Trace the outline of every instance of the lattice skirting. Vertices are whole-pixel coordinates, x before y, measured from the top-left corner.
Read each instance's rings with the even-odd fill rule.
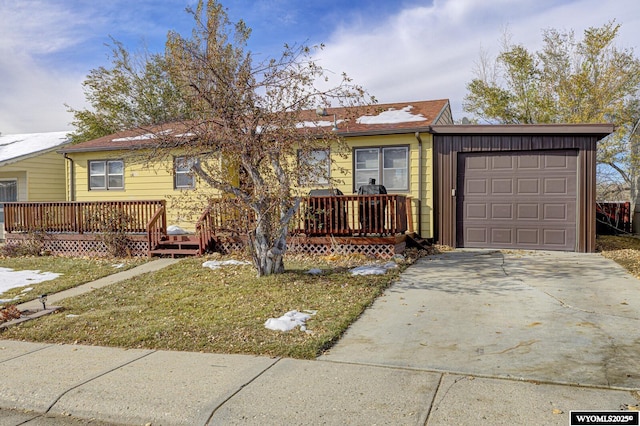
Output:
[[[67,255],[97,257],[107,257],[111,256],[106,244],[96,236],[86,235],[49,235],[43,241],[42,251],[57,255]],[[127,255],[130,256],[140,257],[148,255],[148,244],[146,239],[142,239],[137,236],[132,236],[127,243]],[[6,243],[20,244],[28,242],[28,237],[23,236],[19,235],[7,235]]]
[[[392,238],[385,241],[367,242],[365,238],[362,239],[363,243],[357,243],[358,239],[351,239],[347,242],[342,241],[338,242],[320,238],[321,239],[290,238],[287,243],[288,247],[287,253],[300,253],[323,256],[337,254],[349,255],[352,254],[360,254],[371,257],[383,259],[388,259],[393,257],[394,255],[403,253],[407,245],[404,240],[397,241]],[[215,251],[225,254],[245,250],[247,242],[239,239],[225,239],[223,240],[218,240],[215,245]]]
[[[302,243],[289,245],[288,251],[294,253],[301,253],[324,256],[338,254],[346,255],[355,254],[360,254],[371,257],[383,259],[391,259],[394,255],[403,253],[406,243],[394,244],[320,244]]]

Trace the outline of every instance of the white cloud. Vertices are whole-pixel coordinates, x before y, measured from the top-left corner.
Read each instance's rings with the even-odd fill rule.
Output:
[[[174,0],[159,3],[155,0],[137,0],[134,5],[128,0],[111,0],[107,2],[88,2],[76,0],[31,0],[9,1],[0,0],[0,132],[4,134],[27,133],[66,130],[72,130],[70,123],[74,117],[66,111],[65,103],[76,109],[86,108],[86,102],[81,84],[90,70],[104,64],[108,51],[104,45],[112,34],[117,40],[133,40],[134,46],[126,46],[134,50],[142,40],[156,42],[159,38],[161,50],[169,26],[159,20],[157,16],[179,22],[183,16],[176,17],[176,10],[181,11],[188,2],[184,0]],[[173,12],[164,13],[167,7]]]
[[[500,37],[507,25],[515,41],[536,50],[541,42],[541,30],[545,28],[574,29],[578,38],[587,26],[600,26],[612,18],[623,25],[618,39],[623,47],[636,47],[640,38],[640,3],[636,0],[406,0],[399,2],[394,15],[387,16],[366,2],[355,3],[345,9],[343,2],[303,3],[292,0],[265,0],[248,5],[242,0],[222,0],[238,17],[245,18],[255,29],[253,38],[265,43],[258,52],[276,56],[283,41],[325,41],[326,47],[319,55],[322,65],[339,75],[343,70],[383,102],[409,102],[418,100],[447,98],[451,100],[455,119],[463,118],[462,102],[481,48],[494,55],[497,51]],[[104,44],[110,34],[134,50],[143,39],[153,51],[161,50],[167,30],[174,29],[187,34],[192,25],[191,18],[182,11],[187,4],[193,5],[194,0],[112,0],[105,2],[88,2],[84,0],[0,0],[0,130],[3,134],[70,130],[71,115],[66,112],[65,102],[78,110],[86,106],[81,84],[90,69],[107,64]],[[263,52],[276,45],[276,52]],[[333,35],[321,40],[328,31]]]
[[[640,2],[633,0],[602,1],[598,0],[553,1],[529,0],[497,0],[480,2],[473,0],[435,0],[432,5],[408,7],[375,26],[368,26],[357,22],[350,26],[346,24],[337,29],[326,44],[326,49],[318,56],[323,66],[337,73],[344,71],[357,83],[362,85],[382,102],[395,102],[447,98],[451,100],[454,118],[462,119],[462,101],[466,93],[466,85],[474,77],[473,70],[482,48],[494,56],[497,52],[500,40],[506,28],[512,35],[512,41],[536,50],[541,46],[541,33],[542,29],[574,30],[578,39],[586,27],[602,25],[613,18],[623,26],[618,39],[622,47],[635,47],[640,39]]]

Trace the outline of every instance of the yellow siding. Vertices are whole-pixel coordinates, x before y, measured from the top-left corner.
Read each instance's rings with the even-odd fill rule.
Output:
[[[54,201],[65,201],[66,188],[65,175],[65,160],[63,156],[55,152],[49,152],[22,160],[0,167],[0,179],[17,178],[18,182],[18,201],[31,201],[35,202]]]
[[[385,135],[381,136],[364,136],[347,138],[347,143],[350,149],[344,157],[336,153],[332,153],[333,166],[331,172],[331,177],[339,180],[336,187],[346,194],[354,194],[353,171],[354,167],[353,160],[353,148],[401,146],[409,146],[409,191],[405,195],[412,197],[412,208],[414,231],[419,232],[423,238],[433,238],[433,162],[432,135],[425,133],[420,135],[422,142],[422,190],[420,194],[419,189],[420,185],[419,178],[419,143],[414,134]],[[418,223],[419,205],[421,218]]]
[[[196,189],[174,189],[173,161],[169,159],[159,162],[151,167],[135,162],[131,157],[127,157],[125,152],[109,152],[77,153],[68,155],[73,159],[75,180],[75,201],[154,200],[163,199],[167,200],[167,217],[168,225],[177,225],[187,230],[193,231],[196,221],[204,209],[205,203],[200,198],[214,193],[205,185],[197,182]],[[110,159],[119,159],[124,161],[124,190],[89,190],[89,182],[88,161],[107,160]]]
[[[127,159],[127,152],[94,152],[92,153],[77,153],[70,155],[74,163],[75,187],[75,199],[79,201],[138,200],[166,199],[168,208],[168,224],[176,224],[191,231],[198,217],[186,217],[184,205],[176,202],[178,196],[193,196],[205,193],[214,194],[205,184],[197,183],[198,190],[173,190],[173,165],[170,160],[156,164],[152,169]],[[419,191],[419,160],[420,156],[418,138],[413,134],[349,137],[347,141],[349,149],[345,156],[332,150],[332,164],[331,176],[339,181],[336,187],[346,194],[354,193],[353,176],[353,148],[389,146],[408,146],[410,154],[409,163],[409,173],[410,189],[405,195],[411,196],[412,212],[414,231],[420,233],[423,238],[433,238],[433,152],[432,135],[425,133],[420,135],[422,142],[422,192]],[[124,190],[88,190],[88,160],[123,159],[125,163]],[[191,200],[191,204],[196,206],[195,211],[200,211],[197,207],[205,204],[201,201]],[[302,194],[307,193],[308,189],[303,189]]]

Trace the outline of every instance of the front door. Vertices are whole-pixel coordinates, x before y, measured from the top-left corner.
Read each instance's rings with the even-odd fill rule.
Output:
[[[17,180],[0,180],[0,239],[4,240],[4,202],[13,202],[17,201]]]

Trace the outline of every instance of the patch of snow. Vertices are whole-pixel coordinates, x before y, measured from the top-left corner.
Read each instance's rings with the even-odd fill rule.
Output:
[[[72,318],[79,317],[79,315],[75,314],[68,314],[67,313],[66,318]]]
[[[321,269],[317,268],[312,268],[306,272],[307,274],[316,275],[320,275],[324,272]]]
[[[9,303],[13,302],[14,301],[19,299],[19,296],[15,296],[14,298],[8,299],[0,299],[0,304]]]
[[[162,131],[156,134],[154,133],[148,133],[140,135],[127,137],[117,138],[110,140],[113,142],[122,142],[137,141],[153,139],[157,137],[157,135],[165,135],[170,134],[172,130],[168,130]]]
[[[113,267],[117,269],[124,267],[124,263],[118,263],[120,264],[116,264],[110,265]]]
[[[296,128],[303,128],[326,127],[333,127],[334,125],[338,125],[344,122],[344,120],[337,120],[334,124],[334,121],[331,121],[321,120],[319,121],[304,121],[296,124]]]
[[[145,134],[137,136],[125,137],[112,139],[112,142],[125,142],[134,141],[147,140],[155,138],[155,135],[151,133],[147,133],[149,134]]]
[[[12,135],[0,135],[0,162],[20,157],[53,148],[70,142],[67,136],[68,132],[49,132],[45,133],[16,134]]]
[[[171,225],[167,227],[167,233],[170,235],[183,235],[188,233],[187,231],[176,225]]]
[[[32,287],[28,287],[24,289],[20,292],[22,293],[25,293],[33,290],[33,288]]]
[[[386,273],[390,269],[399,267],[395,262],[389,262],[383,265],[365,265],[354,268],[349,271],[353,275],[382,275]]]
[[[230,259],[232,260],[218,261],[207,261],[202,264],[203,267],[207,267],[213,270],[218,269],[223,266],[236,265],[238,266],[243,265],[248,265],[251,263],[246,261],[241,261]]]
[[[291,330],[299,326],[302,331],[306,331],[306,321],[316,314],[317,311],[308,311],[300,312],[296,310],[293,310],[286,313],[282,316],[278,318],[269,318],[264,324],[267,329],[286,332]]]
[[[381,112],[381,113],[375,116],[361,116],[355,121],[359,124],[394,124],[399,123],[423,121],[428,120],[421,114],[413,114],[410,112],[413,106],[409,105],[399,110],[392,109],[390,110]]]
[[[54,279],[61,275],[60,274],[49,272],[41,272],[38,270],[32,270],[14,271],[13,269],[0,267],[0,294],[12,288],[21,287],[27,284],[33,284]]]

